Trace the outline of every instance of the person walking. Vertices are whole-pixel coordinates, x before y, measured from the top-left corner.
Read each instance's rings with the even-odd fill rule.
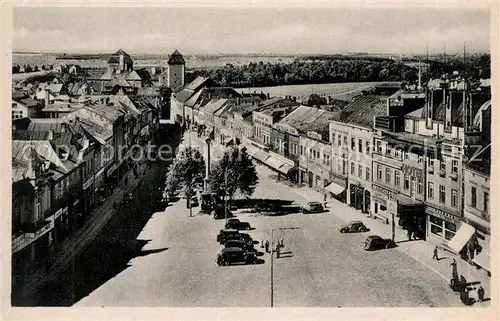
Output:
[[[260,246],[260,248],[264,248],[264,241],[265,240],[261,239]]]
[[[408,241],[411,241],[412,237],[412,233],[410,229],[408,227],[407,231]]]
[[[484,300],[484,296],[485,292],[483,287],[481,286],[479,286],[478,290],[477,288],[478,301],[481,302]]]
[[[452,279],[457,280],[458,280],[459,276],[458,277],[457,263],[455,259],[454,258],[452,264],[451,262],[452,272]]]
[[[265,242],[265,249],[266,253],[269,253],[269,242],[267,239]]]
[[[280,246],[279,242],[276,246],[276,257],[279,258],[280,256]]]
[[[434,249],[433,254],[433,261],[434,259],[439,261],[438,252],[438,247],[437,245]]]

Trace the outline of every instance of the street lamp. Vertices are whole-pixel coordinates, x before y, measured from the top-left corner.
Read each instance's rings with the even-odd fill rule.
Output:
[[[282,227],[284,228],[271,229],[271,242],[270,247],[271,251],[270,274],[270,307],[274,307],[274,266],[273,262],[274,234],[274,230],[290,230],[297,229],[297,227]]]

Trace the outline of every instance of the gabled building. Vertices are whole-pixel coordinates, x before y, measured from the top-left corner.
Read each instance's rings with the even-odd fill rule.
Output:
[[[170,110],[170,119],[180,124],[184,124],[186,120],[186,114],[185,103],[200,90],[205,87],[213,87],[215,84],[212,79],[203,77],[198,77],[190,83],[185,86],[181,89],[171,95]]]
[[[38,101],[30,97],[26,94],[22,92],[12,92],[12,109],[11,111],[12,115],[12,119],[16,119],[29,117],[33,118],[42,117],[42,104]]]
[[[150,80],[150,75],[146,72],[134,70],[133,62],[129,54],[120,49],[109,58],[107,71],[100,77],[102,89],[104,93],[116,94],[119,90],[123,90],[124,92],[131,93],[135,92],[136,88],[142,87],[148,85]]]

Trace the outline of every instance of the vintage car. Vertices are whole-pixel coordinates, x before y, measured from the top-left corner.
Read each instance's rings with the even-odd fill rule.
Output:
[[[249,244],[243,240],[239,239],[227,239],[223,244],[225,248],[236,247],[238,247],[242,249],[247,252],[256,252],[254,247],[253,244]]]
[[[241,240],[248,244],[249,245],[253,245],[253,240],[249,234],[243,233],[239,233],[237,234],[229,234],[223,237],[222,243],[226,242],[230,240]]]
[[[220,253],[217,255],[216,262],[219,266],[227,266],[233,264],[253,264],[257,263],[257,258],[253,252],[247,252],[242,249],[238,247],[228,247],[222,249]]]
[[[236,219],[232,218],[234,219],[229,219],[225,225],[225,228],[228,229],[247,230],[249,230],[251,227],[249,223],[247,222],[243,222],[238,219]]]
[[[240,234],[238,230],[232,229],[222,229],[224,230],[220,230],[219,234],[217,236],[217,242],[221,243],[229,236],[235,235],[239,235]]]
[[[300,211],[305,214],[308,213],[320,213],[324,211],[324,208],[322,203],[315,201],[311,201],[313,202],[308,202],[308,203],[301,206]]]
[[[395,242],[388,238],[383,238],[379,236],[376,235],[372,235],[367,237],[363,244],[363,249],[368,250],[366,251],[382,249],[387,249],[396,247],[396,246]]]
[[[340,233],[362,232],[366,232],[368,229],[364,224],[363,222],[357,220],[355,221],[351,221],[346,224],[341,225],[339,228]]]

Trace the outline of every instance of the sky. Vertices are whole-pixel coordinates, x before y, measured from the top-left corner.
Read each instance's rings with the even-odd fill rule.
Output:
[[[176,48],[183,53],[198,54],[249,53],[302,54],[324,54],[354,52],[415,54],[426,53],[426,43],[430,53],[443,52],[445,45],[447,52],[462,53],[465,40],[468,52],[488,52],[490,44],[490,12],[486,9],[441,9],[419,8],[399,9],[297,8],[280,9],[276,8],[75,8],[13,8],[13,51],[87,53],[102,53],[113,52],[120,48],[130,53],[169,54]]]

